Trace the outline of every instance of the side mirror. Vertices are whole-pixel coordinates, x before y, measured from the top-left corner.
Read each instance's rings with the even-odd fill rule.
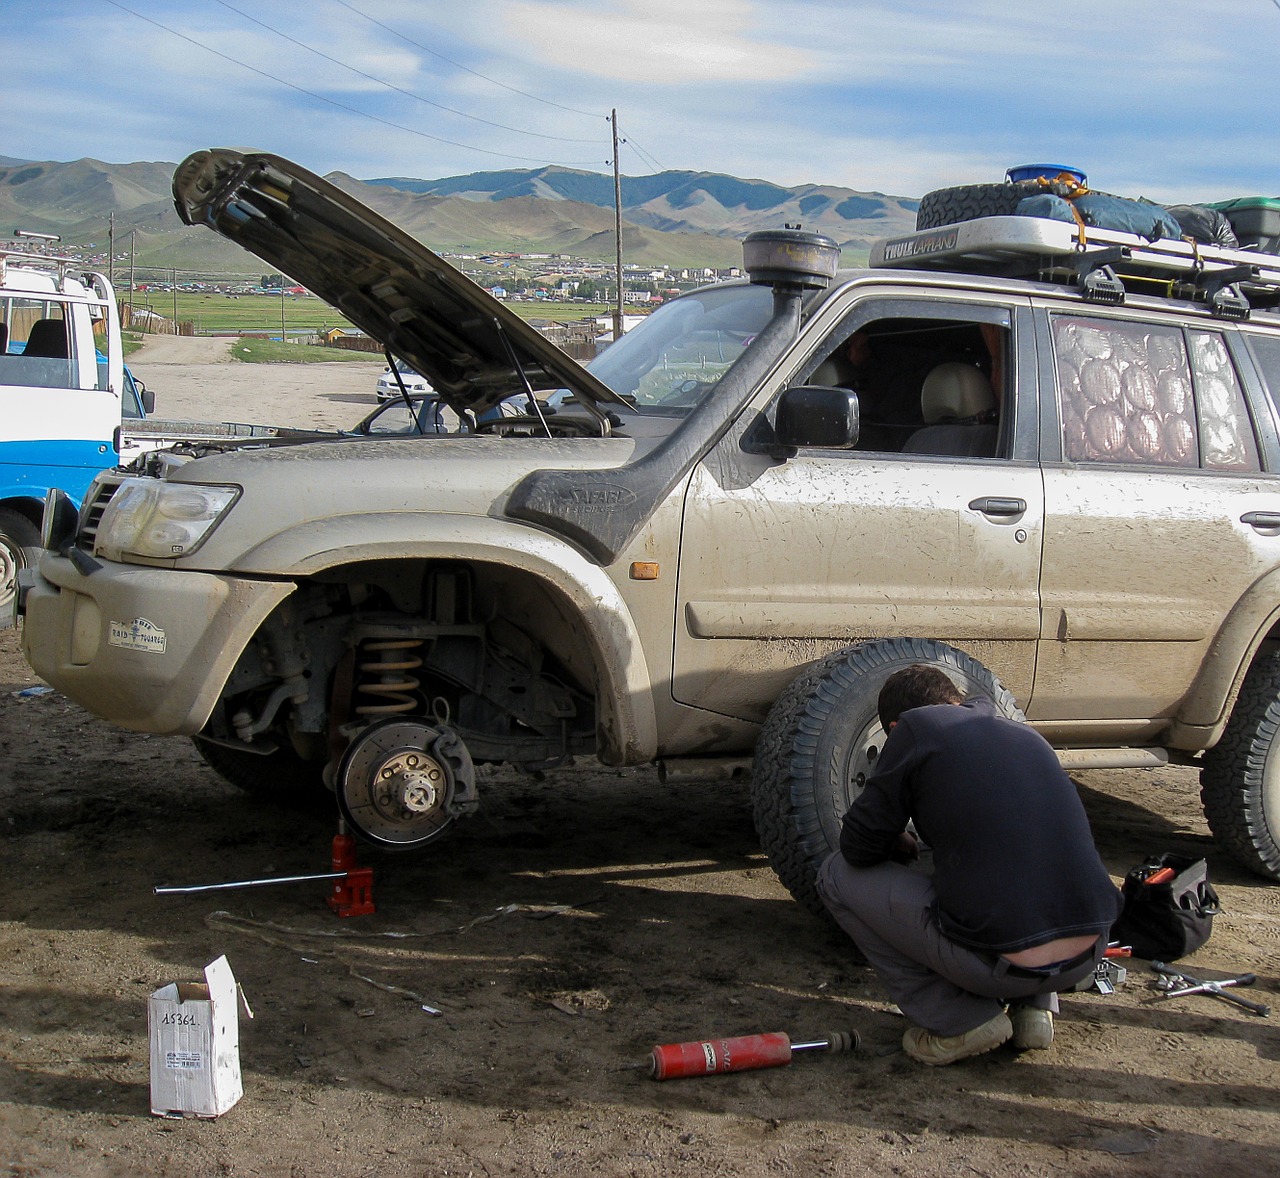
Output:
[[[799,385],[785,389],[777,403],[774,427],[776,445],[789,448],[852,449],[857,445],[860,429],[859,401],[857,393],[847,388],[816,385]]]
[[[140,393],[143,410],[149,415],[154,413],[156,401],[154,393],[140,385]]]

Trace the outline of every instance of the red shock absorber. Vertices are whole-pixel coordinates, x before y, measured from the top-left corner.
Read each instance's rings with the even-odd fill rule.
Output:
[[[772,1033],[654,1046],[650,1058],[650,1075],[657,1080],[707,1075],[784,1066],[791,1062],[793,1052],[806,1050],[843,1051],[856,1049],[860,1041],[858,1034],[852,1031],[831,1033],[825,1039],[793,1044],[786,1033]]]

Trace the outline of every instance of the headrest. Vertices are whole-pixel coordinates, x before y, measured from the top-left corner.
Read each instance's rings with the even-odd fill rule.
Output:
[[[829,357],[819,365],[808,379],[808,384],[834,387],[850,386],[854,377],[854,366],[845,358],[837,354]]]
[[[960,420],[974,417],[996,408],[996,402],[988,377],[970,364],[954,361],[941,364],[932,369],[924,380],[921,396],[921,410],[926,424],[935,424],[947,420]]]

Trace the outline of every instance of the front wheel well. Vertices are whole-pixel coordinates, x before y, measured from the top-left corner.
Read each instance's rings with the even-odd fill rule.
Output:
[[[344,566],[305,582],[269,616],[240,657],[207,730],[216,739],[291,745],[305,756],[338,764],[346,747],[362,727],[389,716],[412,716],[454,728],[470,743],[476,760],[535,764],[601,750],[600,732],[610,732],[613,692],[598,641],[568,595],[529,572],[495,564],[453,561],[392,561]]]

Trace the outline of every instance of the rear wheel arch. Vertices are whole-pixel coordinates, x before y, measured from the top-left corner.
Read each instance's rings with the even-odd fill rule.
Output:
[[[1179,707],[1171,728],[1169,743],[1173,748],[1198,750],[1213,746],[1222,735],[1250,668],[1280,643],[1280,569],[1263,576],[1249,588],[1228,614],[1216,634],[1206,647],[1206,655],[1199,674]]]

